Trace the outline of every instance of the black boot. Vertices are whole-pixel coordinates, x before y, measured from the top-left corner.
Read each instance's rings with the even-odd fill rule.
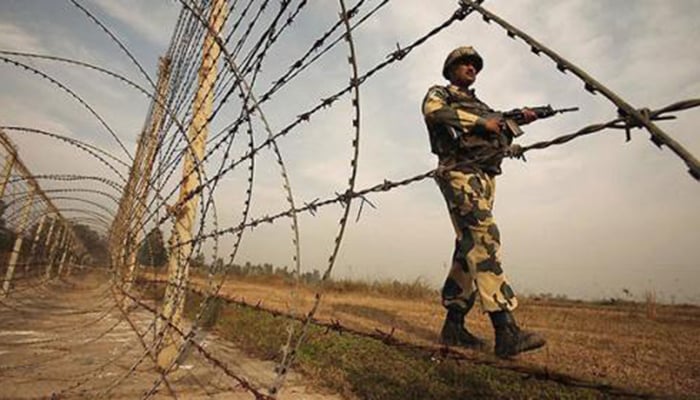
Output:
[[[489,314],[495,331],[495,355],[500,358],[510,358],[520,353],[533,350],[544,346],[546,342],[543,336],[537,333],[529,331],[521,330],[518,326],[512,314],[508,311],[490,312]]]
[[[465,312],[454,308],[448,308],[448,310],[446,318],[440,334],[440,340],[442,344],[449,346],[457,346],[476,350],[480,350],[486,348],[486,342],[470,333],[464,326]]]

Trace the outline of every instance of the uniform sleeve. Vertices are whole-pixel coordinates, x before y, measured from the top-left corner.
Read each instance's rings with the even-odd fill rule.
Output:
[[[474,114],[461,110],[456,110],[449,106],[447,100],[449,96],[445,88],[437,86],[430,88],[424,99],[422,107],[422,111],[426,121],[432,124],[443,124],[455,128],[464,132],[468,132],[476,126],[483,126],[485,124],[485,120]]]

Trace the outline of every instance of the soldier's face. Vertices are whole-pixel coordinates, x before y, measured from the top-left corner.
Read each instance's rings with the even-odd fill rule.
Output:
[[[468,87],[473,84],[475,80],[478,73],[477,69],[470,60],[461,60],[456,62],[452,68],[451,78],[451,82],[456,85],[462,87]]]

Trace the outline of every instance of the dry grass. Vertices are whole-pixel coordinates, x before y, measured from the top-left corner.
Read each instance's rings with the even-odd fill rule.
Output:
[[[412,282],[406,283],[395,280],[385,280],[363,281],[345,279],[328,281],[325,285],[325,289],[330,292],[341,293],[369,294],[404,299],[426,299],[436,297],[437,291],[428,284],[424,279],[418,278]]]
[[[545,380],[525,380],[521,374],[487,366],[434,358],[429,355],[387,346],[380,341],[346,333],[329,332],[312,324],[303,345],[299,349],[294,367],[305,376],[313,386],[325,387],[350,399],[395,400],[447,400],[468,398],[493,399],[600,399],[607,397],[593,390],[569,387]],[[247,353],[263,359],[277,360],[290,322],[294,324],[298,333],[300,323],[248,307],[233,305],[224,305],[219,311],[217,320],[213,327],[219,335],[233,342]],[[185,307],[190,318],[195,315],[202,298],[199,294],[191,294]],[[374,317],[383,318],[384,313],[373,314],[373,310],[360,307],[352,311],[368,312]]]
[[[665,305],[657,304],[653,295],[644,303],[623,302],[606,305],[557,299],[538,300],[523,298],[516,315],[522,327],[544,332],[549,344],[542,350],[520,356],[514,363],[544,368],[590,380],[666,396],[693,396],[700,393],[700,308],[695,306]],[[344,284],[326,291],[318,316],[322,321],[339,320],[343,325],[370,332],[378,329],[387,332],[394,328],[396,337],[422,344],[435,344],[444,313],[435,291],[413,297],[404,295],[410,291],[377,290],[370,285]],[[296,303],[292,302],[289,286],[283,280],[259,282],[238,277],[227,281],[222,290],[227,297],[243,299],[252,304],[259,303],[266,307],[300,315],[309,310],[315,292],[312,287],[302,287],[298,292]],[[478,312],[471,312],[468,323],[470,328],[482,337],[492,340],[492,331],[487,316]],[[486,353],[470,354],[493,361],[493,356]]]
[[[646,314],[647,318],[651,320],[655,320],[657,316],[657,311],[656,294],[654,290],[651,290],[645,293]]]
[[[590,303],[558,300],[551,303],[524,299],[516,315],[523,327],[543,332],[548,340],[548,345],[544,350],[520,356],[516,363],[538,366],[587,379],[667,396],[694,395],[700,392],[700,308],[691,306],[674,306],[649,303],[651,308],[631,303],[603,306]],[[444,315],[437,294],[416,299],[348,292],[330,292],[325,295],[319,315],[322,320],[339,320],[343,324],[370,331],[377,329],[388,331],[395,327],[398,337],[417,342],[434,344]],[[277,287],[250,285],[244,282],[232,282],[224,288],[225,294],[243,296],[253,302],[261,301],[265,306],[289,311],[289,289],[283,286]],[[474,311],[469,317],[469,324],[481,336],[492,340],[492,331],[487,316]],[[301,311],[308,309],[313,294],[312,290],[303,290]],[[647,313],[647,309],[654,310],[653,319]]]

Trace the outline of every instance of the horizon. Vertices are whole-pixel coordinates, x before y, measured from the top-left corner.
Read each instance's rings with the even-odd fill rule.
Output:
[[[627,290],[635,294],[655,290],[658,299],[700,305],[700,210],[700,186],[687,172],[686,166],[666,147],[657,150],[644,131],[635,129],[628,144],[623,130],[608,131],[544,151],[528,153],[527,162],[506,160],[498,184],[494,214],[502,236],[503,268],[518,293],[559,293],[576,298],[609,297]],[[357,189],[412,176],[434,168],[437,160],[430,152],[420,108],[421,99],[430,85],[444,82],[439,72],[446,53],[458,45],[473,44],[486,61],[474,87],[490,106],[504,110],[527,105],[579,106],[582,110],[530,124],[519,143],[528,144],[574,131],[585,125],[616,118],[616,109],[600,95],[589,95],[571,74],[561,74],[548,59],[533,55],[528,47],[474,14],[431,39],[360,86],[361,132]],[[655,109],[680,100],[700,97],[699,1],[638,0],[633,6],[599,0],[506,2],[490,0],[483,5],[569,59],[635,106]],[[354,203],[332,277],[413,280],[423,277],[438,288],[446,276],[453,245],[453,232],[444,202],[434,181],[425,180],[407,187],[369,195],[358,220],[359,199]],[[146,80],[109,38],[84,15],[64,1],[0,2],[0,50],[29,51],[77,59],[109,67],[148,88]],[[346,96],[279,141],[298,205],[332,197],[346,190],[352,152],[352,105]],[[88,142],[128,162],[124,153],[99,123],[71,98],[51,85],[5,62],[0,69],[0,124],[44,129]],[[448,18],[457,7],[455,0],[437,2],[428,7],[420,0],[406,0],[400,5],[390,4],[353,32],[359,70],[364,72]],[[152,78],[156,77],[158,59],[166,50],[180,9],[172,2],[90,0],[83,2],[120,37]],[[18,58],[59,78],[95,106],[132,154],[151,102],[147,97],[113,79],[74,67]],[[262,107],[276,132],[300,114],[349,82],[348,47],[341,43]],[[314,4],[269,51],[254,91],[260,94],[338,18],[336,4]],[[69,173],[115,177],[113,172],[84,153],[46,138],[10,131],[22,159],[34,174]],[[320,208],[315,215],[299,214],[302,271],[324,270],[337,233],[341,207]],[[246,231],[236,259],[293,266],[294,248],[287,219]],[[233,227],[240,223],[247,175],[244,167],[225,175],[215,192],[204,194],[216,204],[201,222],[206,232]],[[267,150],[257,157],[251,217],[272,215],[287,207],[273,151]],[[679,119],[658,124],[696,156],[700,154],[700,136],[694,134],[700,121],[700,109],[675,113]],[[230,234],[204,243],[200,250],[207,260],[229,257],[235,239]],[[237,116],[235,99],[225,105],[211,126],[212,136]],[[231,157],[243,155],[248,146],[242,134],[232,140]],[[225,158],[221,151],[213,156],[206,173],[215,173]],[[256,120],[255,139],[260,142],[268,135]],[[174,182],[164,178],[163,193],[169,193]],[[58,200],[58,208],[72,208],[76,204]],[[45,181],[44,190],[62,183]],[[167,240],[170,226],[161,227]],[[114,208],[104,198],[93,199]]]

